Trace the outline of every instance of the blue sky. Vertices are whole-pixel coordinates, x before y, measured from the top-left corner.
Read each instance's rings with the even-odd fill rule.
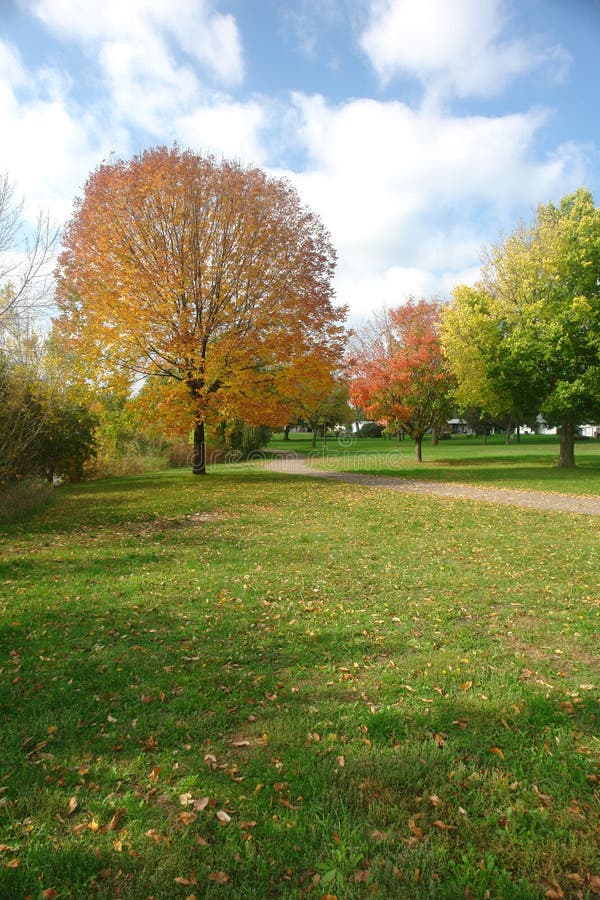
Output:
[[[289,178],[328,227],[338,252],[337,297],[350,305],[354,320],[374,309],[403,302],[409,296],[449,295],[454,285],[477,279],[481,249],[532,216],[537,203],[556,199],[584,183],[600,201],[600,133],[599,86],[600,0],[235,0],[0,0],[0,172],[6,170],[27,203],[28,215],[47,207],[58,222],[66,220],[89,172],[112,153],[125,158],[147,146],[167,143],[239,159]]]

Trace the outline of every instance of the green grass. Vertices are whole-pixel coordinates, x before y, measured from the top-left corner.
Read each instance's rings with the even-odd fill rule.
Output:
[[[126,898],[267,897],[538,898],[557,886],[568,896],[587,896],[600,872],[598,650],[600,618],[598,519],[372,491],[233,466],[213,469],[205,480],[177,471],[63,487],[50,507],[0,531],[0,896]]]
[[[577,441],[575,450],[576,468],[571,470],[558,468],[558,438],[549,436],[524,435],[518,443],[514,440],[507,446],[502,435],[488,437],[487,445],[483,446],[481,438],[456,436],[432,446],[427,435],[423,447],[423,463],[417,463],[414,458],[414,444],[412,440],[356,439],[348,441],[330,436],[324,449],[320,439],[312,449],[311,435],[292,434],[288,442],[276,435],[269,445],[269,452],[290,450],[308,454],[316,467],[413,479],[462,483],[529,490],[600,495],[600,440]]]

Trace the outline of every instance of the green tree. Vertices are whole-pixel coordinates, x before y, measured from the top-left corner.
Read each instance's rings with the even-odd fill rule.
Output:
[[[528,418],[539,411],[549,425],[557,425],[561,436],[559,466],[574,466],[574,441],[578,425],[600,418],[600,209],[595,207],[592,195],[584,188],[562,198],[559,204],[540,205],[533,225],[523,226],[488,252],[482,280],[475,288],[456,288],[453,307],[444,315],[443,344],[459,383],[458,394],[465,402],[483,407],[488,413],[515,411]]]

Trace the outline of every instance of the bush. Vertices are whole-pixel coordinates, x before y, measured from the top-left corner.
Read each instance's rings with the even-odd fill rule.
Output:
[[[360,437],[371,438],[377,438],[381,437],[386,427],[375,422],[367,422],[361,426],[358,433]]]
[[[215,429],[217,444],[227,454],[235,453],[241,459],[246,459],[250,454],[266,445],[270,439],[271,431],[267,426],[249,426],[240,419],[236,419],[230,422],[223,422]]]

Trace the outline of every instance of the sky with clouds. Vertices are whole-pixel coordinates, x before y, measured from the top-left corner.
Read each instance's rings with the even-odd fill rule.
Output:
[[[599,73],[600,0],[99,0],[0,0],[0,172],[7,170],[32,217],[39,208],[49,209],[58,222],[66,221],[90,171],[112,154],[125,159],[146,147],[176,142],[182,147],[236,159],[289,178],[330,230],[338,255],[337,296],[357,319],[382,306],[401,303],[409,296],[448,296],[454,284],[476,280],[482,247],[532,217],[536,205],[586,185],[600,202],[600,156]]]

